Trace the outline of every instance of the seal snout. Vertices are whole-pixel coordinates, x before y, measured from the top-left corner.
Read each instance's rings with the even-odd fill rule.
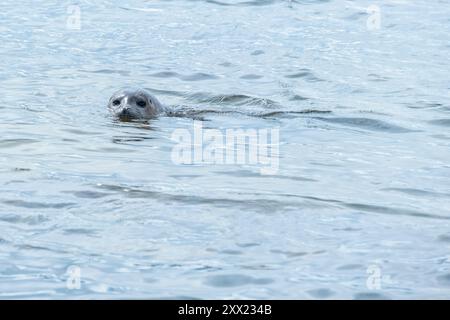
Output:
[[[122,116],[132,117],[131,116],[132,114],[129,107],[124,107],[120,113],[118,113]]]
[[[126,105],[121,110],[116,113],[119,119],[122,120],[127,121],[140,118],[138,114],[137,116],[132,110],[131,107]]]

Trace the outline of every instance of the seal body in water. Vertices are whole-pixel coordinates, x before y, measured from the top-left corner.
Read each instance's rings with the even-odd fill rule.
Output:
[[[121,90],[113,94],[108,103],[108,107],[111,112],[121,120],[125,121],[142,119],[144,120],[154,118],[163,113],[165,113],[165,109],[159,101],[154,96],[144,89],[124,89],[126,90]]]

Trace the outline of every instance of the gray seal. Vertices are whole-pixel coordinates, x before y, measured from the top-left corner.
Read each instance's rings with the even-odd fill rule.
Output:
[[[121,120],[126,121],[144,119],[152,119],[165,112],[166,110],[156,98],[146,90],[142,89],[124,89],[126,90],[121,90],[113,94],[108,103],[108,107],[111,112]]]

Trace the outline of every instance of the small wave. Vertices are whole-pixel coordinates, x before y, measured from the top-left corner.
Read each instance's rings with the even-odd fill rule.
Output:
[[[4,200],[3,203],[13,206],[18,207],[36,209],[57,209],[66,208],[75,205],[75,203],[47,203],[35,202],[31,202],[20,200]]]
[[[143,141],[155,139],[154,137],[150,136],[141,136],[131,135],[129,136],[115,136],[112,138],[112,142],[116,144],[126,145],[135,142],[141,142]],[[143,122],[139,121],[136,121],[136,123],[140,124]]]
[[[217,76],[205,73],[194,73],[194,74],[182,76],[181,79],[181,80],[188,81],[197,81],[208,80],[216,79],[220,78],[218,77]]]
[[[265,178],[265,179],[269,176],[264,176],[256,172],[255,172],[248,170],[239,170],[235,171],[216,171],[216,173],[223,174],[229,176],[239,177],[246,178]],[[307,178],[294,176],[276,175],[272,175],[274,176],[270,176],[270,178],[277,179],[283,179],[297,181],[311,182],[315,182],[318,181],[313,179]]]
[[[362,19],[367,17],[367,12],[361,11],[354,13],[349,15],[345,17],[345,20],[355,21],[356,20]]]
[[[293,101],[300,101],[309,100],[309,98],[299,95],[296,94],[294,95],[288,100]]]
[[[87,135],[89,136],[102,134],[99,132],[95,132],[86,130],[78,129],[72,129],[62,128],[61,131],[63,131],[74,134],[79,135]]]
[[[355,203],[341,203],[345,206],[349,208],[363,211],[368,212],[380,213],[384,214],[401,215],[419,217],[426,218],[430,218],[444,220],[450,220],[449,216],[438,215],[434,214],[421,212],[407,209],[374,205]]]
[[[367,118],[339,117],[332,118],[318,117],[314,117],[314,119],[330,123],[344,125],[372,131],[378,131],[394,133],[404,133],[413,132],[415,131],[395,125],[379,120]]]
[[[383,294],[374,292],[361,292],[356,294],[355,293],[354,299],[357,300],[388,300],[389,298],[389,297]]]
[[[450,220],[450,216],[439,215],[430,213],[426,213],[418,211],[408,209],[393,207],[389,207],[377,205],[357,203],[350,203],[334,199],[328,199],[312,196],[306,196],[285,194],[284,196],[301,198],[316,201],[332,204],[339,206],[371,213],[376,213],[396,215],[402,215],[416,217],[437,219],[444,220]]]
[[[33,139],[28,139],[22,138],[20,139],[8,139],[0,140],[0,148],[7,148],[14,147],[26,144],[36,143],[40,141]]]
[[[221,275],[211,276],[207,277],[205,283],[210,286],[223,288],[226,287],[234,287],[248,285],[262,285],[272,283],[274,280],[270,278],[257,278],[250,276],[238,274],[230,274],[228,275]]]
[[[441,275],[437,277],[436,278],[436,279],[440,285],[447,286],[445,287],[450,287],[450,273],[446,273],[448,274]]]
[[[424,190],[408,188],[384,188],[380,190],[387,191],[395,191],[415,196],[436,197],[450,197],[450,193],[445,193],[433,192]]]
[[[320,288],[316,289],[309,290],[306,292],[315,298],[322,299],[328,298],[336,294],[335,293],[333,290],[332,290],[325,288]]]
[[[277,111],[265,113],[262,113],[257,116],[264,117],[291,117],[291,118],[296,115],[298,116],[302,115],[311,114],[325,114],[332,113],[331,111],[327,110],[306,109],[305,110],[297,111]]]
[[[65,191],[65,193],[69,193],[74,195],[75,197],[85,199],[97,199],[109,196],[111,194],[107,193],[91,191]]]
[[[239,7],[256,6],[266,6],[281,2],[279,1],[281,0],[265,0],[243,1],[228,1],[210,0],[206,0],[205,2],[216,5],[221,6],[235,6]],[[331,0],[291,0],[287,2],[290,7],[293,3],[298,4],[312,4],[329,2]]]
[[[163,11],[162,9],[150,8],[142,8],[128,7],[124,7],[120,6],[119,8],[124,10],[131,11],[149,12],[158,12],[158,13]]]
[[[30,215],[26,215],[20,214],[22,215],[10,214],[4,214],[0,215],[0,221],[11,223],[13,224],[22,223],[30,225],[37,225],[46,222],[50,221],[50,219],[45,216],[41,214]]]
[[[162,72],[158,72],[151,75],[151,76],[156,77],[163,78],[180,77],[180,74],[179,74],[175,72],[168,71],[164,71]]]
[[[137,198],[152,199],[163,202],[171,203],[176,202],[188,205],[210,205],[223,208],[233,208],[237,207],[246,210],[252,210],[267,213],[271,213],[288,208],[298,208],[299,204],[298,202],[281,201],[265,199],[244,199],[240,200],[236,199],[207,197],[192,195],[172,194],[155,191],[142,190],[135,188],[130,188],[114,185],[105,185],[104,184],[96,186],[100,189],[117,192],[129,198]]]
[[[153,74],[151,74],[151,76],[161,78],[177,78],[184,81],[195,81],[212,80],[220,78],[216,76],[211,74],[205,73],[195,73],[188,75],[183,75],[176,72],[166,71],[162,72],[158,72]]]
[[[439,235],[437,239],[439,241],[443,242],[450,243],[450,234],[441,234],[443,235]]]
[[[435,119],[437,120],[432,120],[428,122],[431,124],[441,126],[450,127],[450,119]]]
[[[300,252],[287,251],[276,249],[271,250],[269,251],[276,254],[281,254],[287,257],[288,258],[296,258],[301,257],[309,254],[307,253],[309,252],[298,251]]]
[[[207,3],[213,4],[221,6],[263,6],[270,5],[276,2],[275,0],[263,0],[247,1],[235,2],[237,1],[229,2],[213,0],[206,0]]]
[[[101,69],[99,70],[92,70],[94,71],[86,70],[81,70],[79,71],[90,73],[107,74],[117,74],[123,76],[129,76],[131,72],[127,71],[120,70],[114,69]]]
[[[263,78],[263,76],[254,74],[247,74],[245,75],[244,75],[240,77],[241,79],[250,80],[254,80]]]
[[[419,101],[411,105],[410,103],[406,104],[407,107],[413,109],[428,109],[440,111],[449,111],[450,109],[450,107],[438,102]]]
[[[262,50],[256,50],[252,52],[251,51],[251,55],[255,56],[264,54],[266,52]]]
[[[21,244],[15,246],[20,250],[25,250],[40,251],[44,251],[55,252],[55,250],[51,249],[46,247],[33,245],[27,244]]]
[[[293,74],[285,75],[286,78],[302,78],[309,82],[317,82],[324,81],[324,80],[319,78],[312,73],[309,69],[300,69],[299,72]]]
[[[63,230],[64,233],[70,235],[84,235],[91,236],[96,234],[97,232],[97,230],[82,228],[68,228]]]
[[[361,271],[365,270],[366,268],[364,265],[360,264],[346,264],[339,266],[335,269],[339,270],[344,271],[352,271],[356,270]]]
[[[389,80],[389,78],[385,76],[382,76],[377,74],[371,73],[373,74],[368,74],[368,80],[372,82],[385,82]]]

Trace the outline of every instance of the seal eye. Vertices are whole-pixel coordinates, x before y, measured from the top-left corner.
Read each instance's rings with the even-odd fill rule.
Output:
[[[138,100],[137,103],[137,105],[141,107],[145,107],[146,106],[146,102],[143,100]]]
[[[113,105],[116,106],[120,105],[121,101],[120,103],[120,100],[117,99],[113,101]]]

